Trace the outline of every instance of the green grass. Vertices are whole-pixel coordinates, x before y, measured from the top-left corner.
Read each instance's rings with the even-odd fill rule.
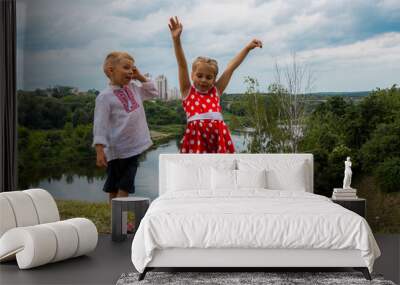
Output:
[[[168,125],[151,125],[150,128],[152,131],[156,131],[162,133],[163,133],[166,135],[174,136],[178,136],[182,134],[184,130],[185,126],[186,125],[174,124],[170,124]]]
[[[96,203],[81,201],[76,201],[58,200],[56,201],[60,214],[61,220],[69,219],[71,218],[82,217],[90,219],[96,226],[99,233],[111,233],[111,209],[108,203]]]

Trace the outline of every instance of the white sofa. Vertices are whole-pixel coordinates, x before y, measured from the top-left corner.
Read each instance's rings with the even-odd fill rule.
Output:
[[[16,259],[20,269],[28,269],[49,263],[83,255],[95,249],[98,239],[98,233],[95,225],[89,220],[85,218],[76,218],[60,221],[60,218],[57,206],[52,196],[46,191],[42,189],[28,189],[30,190],[6,192],[0,193],[0,262]]]

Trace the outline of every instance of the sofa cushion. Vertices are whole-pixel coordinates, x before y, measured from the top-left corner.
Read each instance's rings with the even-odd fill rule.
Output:
[[[39,221],[36,209],[32,199],[27,194],[22,191],[12,191],[10,192],[5,192],[1,193],[1,196],[7,199],[13,211],[15,217],[16,227],[26,226],[30,226],[39,224]]]
[[[11,229],[16,227],[16,221],[14,213],[10,203],[7,198],[0,193],[0,238],[6,232]]]
[[[49,263],[55,257],[57,249],[57,241],[56,237],[51,229],[42,225],[34,225],[36,226],[19,227],[11,229],[4,234],[0,239],[0,260],[5,259],[6,261],[10,257],[16,257],[17,262],[20,269],[27,269]]]
[[[29,189],[27,190],[21,191],[29,196],[33,202],[39,220],[38,222],[39,224],[55,222],[60,220],[58,209],[55,201],[51,194],[45,190],[41,189]]]
[[[79,242],[83,242],[79,238],[78,234],[70,224],[65,221],[60,221],[58,222],[49,223],[41,225],[42,227],[46,227],[50,229],[56,238],[57,244],[57,248],[54,256],[50,262],[56,262],[62,260],[67,259],[74,256],[77,250]]]
[[[64,222],[70,224],[76,231],[78,235],[79,239],[78,247],[73,257],[76,257],[87,253],[92,251],[96,248],[98,240],[98,233],[96,227],[92,221],[85,218],[71,218],[73,219],[64,220]]]

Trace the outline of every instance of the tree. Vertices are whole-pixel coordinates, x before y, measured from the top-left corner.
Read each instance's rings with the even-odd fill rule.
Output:
[[[374,176],[374,180],[385,192],[397,191],[394,183],[398,167],[395,165],[400,157],[400,89],[393,87],[388,89],[373,91],[356,104],[341,97],[331,97],[326,102],[319,105],[310,115],[306,123],[307,127],[300,145],[300,150],[314,153],[314,178],[315,192],[328,195],[333,185],[340,185],[343,177],[343,161],[347,155],[353,157],[353,168],[356,180],[362,181],[366,176]]]
[[[244,102],[239,100],[235,100],[234,102],[233,100],[231,104],[230,102],[229,111],[233,114],[239,116],[244,116],[246,113],[246,107]]]
[[[97,90],[93,88],[94,89],[89,89],[87,92],[87,94],[91,94],[96,96],[101,92]]]
[[[268,86],[268,94],[264,97],[258,90],[259,85],[256,79],[248,78],[245,81],[248,85],[246,93],[248,99],[247,112],[247,116],[252,118],[254,133],[250,135],[250,141],[248,145],[248,150],[252,152],[298,152],[299,144],[302,137],[305,123],[305,97],[311,91],[313,82],[312,73],[305,67],[297,63],[295,53],[292,58],[292,62],[290,66],[286,66],[283,70],[277,63],[275,66],[275,82]]]
[[[381,189],[385,192],[400,192],[400,188],[398,180],[400,176],[400,157],[388,158],[376,168],[375,175],[379,181],[378,183]]]
[[[73,94],[74,87],[66,86],[62,86],[56,85],[58,86],[50,87],[49,86],[48,91],[50,91],[51,96],[56,98],[60,98]]]
[[[281,69],[277,63],[275,66],[275,83],[270,86],[269,90],[275,105],[278,110],[278,120],[280,129],[283,129],[284,137],[285,141],[281,143],[283,146],[283,150],[287,149],[291,152],[297,153],[299,144],[302,137],[305,124],[305,98],[311,91],[313,87],[314,79],[311,71],[304,65],[298,64],[295,53],[292,57],[291,65]]]
[[[247,150],[252,153],[264,153],[268,151],[272,129],[273,124],[269,125],[268,114],[266,111],[266,98],[260,94],[259,89],[259,85],[258,80],[248,77],[244,80],[247,85],[246,96],[247,100],[246,111],[246,115],[249,119],[250,123],[250,127],[255,130],[249,134],[247,138],[249,140],[247,144]]]
[[[364,172],[369,173],[373,172],[380,163],[384,162],[387,158],[394,157],[400,157],[400,119],[389,124],[385,124],[385,123],[378,125],[376,129],[372,132],[371,137],[368,141],[363,144],[360,150],[360,159],[362,160]]]

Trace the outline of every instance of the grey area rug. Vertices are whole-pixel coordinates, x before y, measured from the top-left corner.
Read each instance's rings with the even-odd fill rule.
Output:
[[[134,273],[122,274],[115,285],[141,285],[154,284],[161,285],[165,284],[178,285],[194,284],[233,285],[259,284],[276,285],[318,284],[337,285],[363,284],[396,285],[392,281],[384,280],[382,276],[372,274],[373,281],[366,280],[362,274],[358,272],[148,272],[144,280],[138,281],[139,273]]]

